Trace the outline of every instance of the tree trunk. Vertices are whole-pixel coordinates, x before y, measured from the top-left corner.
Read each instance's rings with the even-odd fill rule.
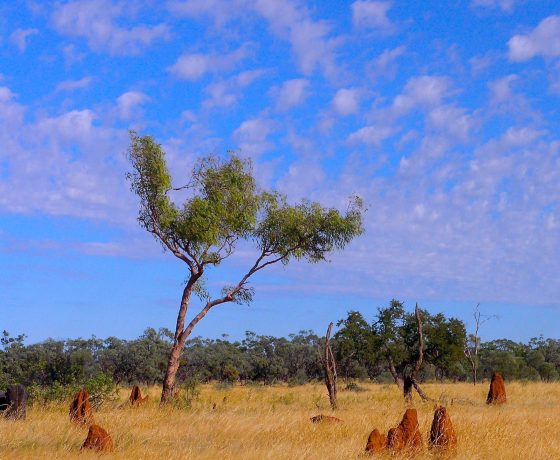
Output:
[[[180,363],[180,359],[188,334],[184,330],[185,319],[193,286],[200,277],[202,273],[194,273],[190,278],[183,291],[182,297],[177,319],[173,345],[170,353],[163,385],[161,398],[160,402],[162,405],[168,402],[174,395],[176,390],[175,385],[176,376]]]
[[[175,384],[176,376],[179,366],[183,345],[180,341],[175,341],[172,348],[169,358],[163,385],[161,400],[161,404],[165,404],[171,400],[175,394]]]
[[[404,378],[403,389],[403,393],[405,401],[408,403],[412,402],[412,398],[413,380],[411,377],[408,376]]]
[[[421,388],[417,382],[416,379],[413,378],[412,380],[412,384],[413,386],[416,390],[423,401],[429,401],[432,399],[430,398],[429,398]]]
[[[400,378],[395,368],[394,363],[391,357],[390,356],[388,360],[389,362],[389,369],[392,376],[394,380],[396,385],[401,389],[403,388],[404,384],[403,379]]]
[[[331,408],[335,411],[337,408],[337,391],[336,382],[337,380],[336,365],[333,353],[331,348],[330,339],[333,323],[331,322],[327,330],[323,362],[325,374],[325,381],[328,391]]]

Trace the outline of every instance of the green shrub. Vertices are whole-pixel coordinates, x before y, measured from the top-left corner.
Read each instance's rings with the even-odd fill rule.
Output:
[[[92,377],[86,382],[85,387],[90,396],[90,401],[94,409],[98,408],[104,403],[118,400],[118,389],[114,383],[111,375],[103,373],[101,373]]]

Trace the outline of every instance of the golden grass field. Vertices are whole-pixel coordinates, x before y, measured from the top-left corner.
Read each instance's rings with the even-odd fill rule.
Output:
[[[360,459],[370,431],[375,427],[386,433],[389,428],[398,424],[406,407],[400,392],[395,385],[362,384],[367,391],[358,393],[339,390],[339,409],[335,415],[344,420],[344,424],[312,424],[308,418],[319,413],[331,414],[324,385],[307,385],[298,387],[278,386],[267,387],[239,386],[221,391],[210,385],[203,386],[199,397],[189,409],[160,408],[158,404],[159,388],[149,388],[150,398],[143,407],[133,408],[125,405],[130,389],[121,389],[121,401],[101,407],[94,419],[112,435],[116,450],[102,458],[138,459]],[[473,386],[469,384],[425,384],[424,388],[428,394],[448,407],[458,438],[458,447],[453,459],[560,459],[560,384],[506,382],[508,404],[498,407],[488,407],[485,403],[488,384]],[[0,458],[39,459],[93,458],[99,455],[89,452],[80,454],[80,448],[88,429],[75,426],[69,421],[67,404],[47,408],[33,407],[28,410],[27,420],[23,422],[0,420]],[[434,404],[421,402],[415,394],[414,406],[418,409],[420,428],[424,435],[425,447],[415,458],[438,458],[426,448],[426,436],[431,424]]]

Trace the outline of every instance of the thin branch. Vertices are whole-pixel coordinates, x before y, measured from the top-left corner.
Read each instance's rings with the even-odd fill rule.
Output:
[[[419,341],[419,353],[418,358],[415,365],[413,376],[414,379],[417,373],[420,369],[423,361],[423,350],[424,346],[423,333],[423,328],[419,308],[416,302],[415,310],[415,314],[417,322],[418,327]]]
[[[153,222],[152,230],[164,245],[178,258],[186,263],[189,267],[192,273],[194,270],[194,265],[193,261],[188,259],[189,258],[179,251],[176,246],[172,245],[163,234],[159,228],[157,224],[157,220],[153,209],[150,204],[148,207],[151,218]]]

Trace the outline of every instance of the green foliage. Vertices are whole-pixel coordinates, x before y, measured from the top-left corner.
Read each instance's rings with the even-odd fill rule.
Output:
[[[174,189],[161,146],[150,136],[140,136],[131,131],[129,153],[132,170],[127,176],[132,190],[140,199],[139,223],[150,232],[178,257],[189,264],[192,275],[200,276],[206,265],[218,265],[223,259],[232,255],[238,240],[252,241],[262,254],[249,275],[271,263],[280,262],[286,264],[293,258],[316,262],[325,260],[328,253],[335,249],[341,249],[363,231],[362,221],[363,205],[361,198],[353,197],[344,216],[336,209],[323,208],[319,203],[304,201],[294,205],[288,204],[286,197],[278,193],[258,190],[252,172],[251,162],[232,155],[226,161],[214,156],[201,158],[193,170],[188,184]],[[232,286],[225,286],[222,295],[233,293],[230,301],[249,303],[253,292],[242,283],[239,290]],[[171,198],[173,192],[180,189],[188,191],[188,196],[181,206],[177,206]],[[205,299],[209,298],[202,282],[194,291]]]
[[[34,383],[27,388],[30,406],[31,405],[45,406],[51,403],[69,402],[77,390],[77,385],[64,385],[59,382],[53,382],[51,385],[43,386]]]
[[[346,380],[351,376],[358,378],[369,375],[374,375],[376,370],[376,366],[378,359],[375,341],[372,332],[371,327],[362,315],[362,314],[356,311],[349,311],[347,318],[336,322],[339,329],[334,336],[334,343],[338,366]]]
[[[187,409],[191,408],[194,402],[199,398],[200,394],[200,380],[195,376],[188,376],[182,383],[179,389],[172,402],[174,407],[182,409]]]
[[[111,401],[117,391],[113,382],[150,385],[161,381],[165,371],[172,335],[166,330],[147,329],[138,339],[122,340],[113,337],[103,340],[95,338],[60,341],[47,340],[41,343],[26,345],[21,335],[13,337],[6,333],[0,349],[0,374],[2,378],[2,391],[8,384],[23,383],[28,389],[31,404],[44,404],[69,400],[85,384],[96,402]],[[321,338],[310,331],[302,331],[285,339],[247,332],[243,341],[215,340],[195,338],[186,343],[187,354],[177,380],[186,383],[188,398],[182,400],[183,408],[190,404],[195,398],[189,387],[194,382],[222,382],[229,387],[234,382],[259,385],[283,382],[294,385],[323,379],[323,372],[317,348]],[[406,321],[397,315],[377,315],[374,322],[368,325],[371,337],[367,337],[366,323],[362,315],[352,312],[342,321],[333,340],[333,350],[338,358],[339,375],[351,381],[369,378],[380,383],[392,383],[393,379],[388,370],[385,347],[394,347],[399,351],[398,343],[392,340],[384,344],[378,322],[380,318],[392,317],[398,339],[414,344],[414,334],[410,340],[405,337],[414,330],[405,328]],[[480,350],[480,378],[489,378],[495,370],[502,372],[507,380],[532,380],[557,381],[560,377],[560,340],[546,339],[540,337],[525,344],[503,339],[482,343]],[[471,373],[457,346],[464,327],[454,319],[424,314],[426,350],[424,364],[418,376],[420,380],[444,379],[465,381],[471,379]],[[404,352],[405,359],[414,359],[416,348]],[[374,344],[373,348],[368,348],[372,339]],[[402,367],[400,362],[395,361],[396,366]]]
[[[104,403],[116,401],[118,398],[118,389],[114,383],[111,375],[104,373],[99,373],[90,378],[86,383],[85,387],[90,396],[90,401],[94,409],[98,409]]]

